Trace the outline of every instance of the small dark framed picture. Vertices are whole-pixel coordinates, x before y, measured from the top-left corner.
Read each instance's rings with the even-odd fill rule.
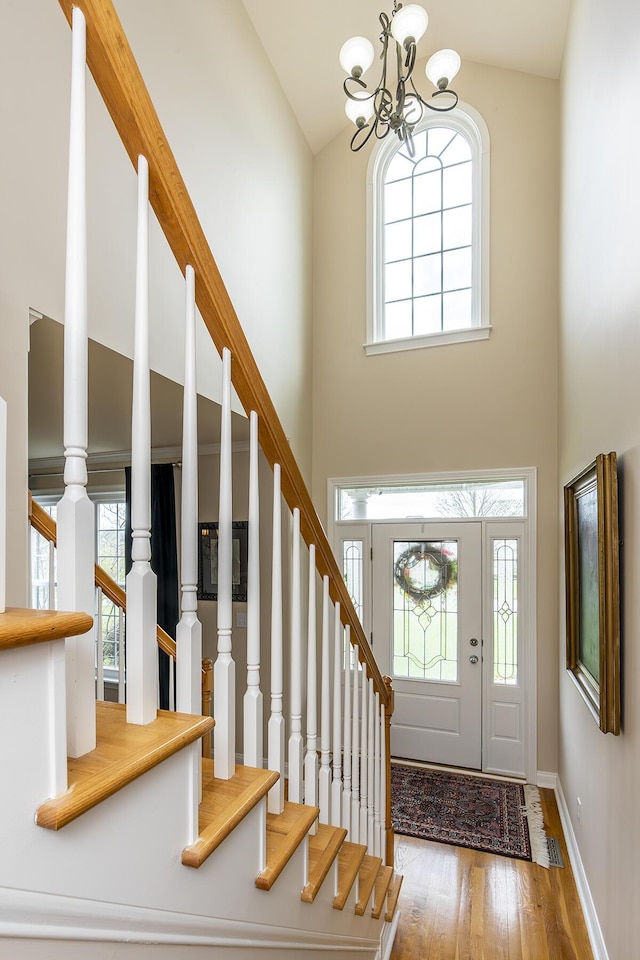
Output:
[[[621,713],[621,641],[620,637],[618,497],[616,453],[600,455],[564,488],[566,591],[566,666],[592,715],[604,733],[619,734]]]
[[[198,582],[197,600],[217,600],[218,594],[218,522],[199,523]],[[233,521],[232,526],[232,602],[246,602],[247,598],[248,525],[248,521]]]

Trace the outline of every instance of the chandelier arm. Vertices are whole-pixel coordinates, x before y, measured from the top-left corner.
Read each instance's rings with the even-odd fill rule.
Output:
[[[428,101],[422,101],[427,108],[435,112],[440,112],[442,113],[451,111],[457,106],[459,98],[456,92],[451,89],[448,88],[435,91],[432,95],[432,99],[433,99],[443,94],[447,94],[455,99],[450,105],[438,106]]]

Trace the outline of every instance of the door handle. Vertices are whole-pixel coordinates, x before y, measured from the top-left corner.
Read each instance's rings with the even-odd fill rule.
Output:
[[[477,664],[479,659],[477,655],[471,655],[469,658],[469,662],[474,665]]]

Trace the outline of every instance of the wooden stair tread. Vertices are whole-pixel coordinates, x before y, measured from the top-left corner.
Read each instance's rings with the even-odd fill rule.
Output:
[[[96,705],[97,744],[94,750],[82,757],[68,759],[68,788],[66,792],[43,802],[36,812],[36,824],[49,829],[58,830],[173,754],[202,737],[214,724],[212,718],[159,710],[155,721],[145,725],[126,723],[126,705],[99,701]]]
[[[339,910],[343,909],[360,869],[366,853],[366,846],[347,841],[342,844],[338,857],[338,891],[333,902],[333,907]]]
[[[83,634],[89,630],[93,623],[93,618],[84,612],[68,612],[14,608],[8,608],[0,616],[0,650],[11,649]]]
[[[202,800],[199,809],[199,836],[193,844],[185,848],[182,855],[182,864],[198,868],[216,848],[268,792],[279,777],[278,771],[273,771],[237,765],[235,775],[227,780],[215,779],[214,761],[205,758],[202,762],[203,773]]]
[[[312,903],[338,853],[347,834],[346,829],[319,823],[316,835],[310,835],[308,839],[309,851],[309,881],[302,890],[301,899],[305,902]]]
[[[382,859],[378,857],[374,857],[370,855],[366,855],[362,863],[358,876],[358,899],[356,903],[355,910],[356,915],[360,916],[364,915],[366,908],[371,896],[379,869],[382,864]]]
[[[387,900],[387,907],[385,915],[385,920],[390,923],[393,918],[397,904],[399,895],[403,880],[403,875],[395,874],[389,890]]]
[[[392,867],[384,865],[379,868],[374,887],[374,891],[372,911],[372,916],[375,920],[379,918],[385,905],[385,900],[394,872]]]
[[[285,801],[284,809],[281,814],[267,814],[266,843],[266,867],[257,877],[255,882],[258,889],[269,890],[286,865],[296,849],[308,833],[319,814],[319,808]]]

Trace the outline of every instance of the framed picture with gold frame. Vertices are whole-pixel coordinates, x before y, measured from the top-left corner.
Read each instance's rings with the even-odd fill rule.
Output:
[[[616,453],[600,455],[564,488],[566,596],[566,666],[594,718],[604,733],[619,734],[621,710],[618,502]]]

